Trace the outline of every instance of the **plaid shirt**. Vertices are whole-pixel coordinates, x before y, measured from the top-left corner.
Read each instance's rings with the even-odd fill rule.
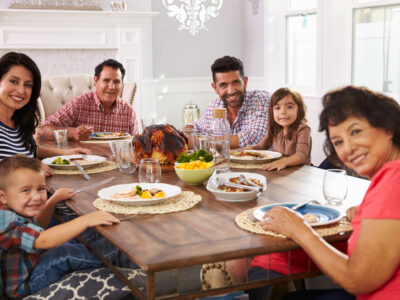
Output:
[[[0,266],[1,270],[0,275],[0,281],[1,295],[13,298],[23,297],[30,292],[27,280],[30,274],[38,263],[42,250],[32,248],[35,240],[42,229],[38,223],[34,223],[10,210],[6,205],[0,203]]]
[[[111,112],[105,113],[103,105],[97,95],[96,91],[92,91],[75,98],[69,101],[54,114],[46,118],[44,125],[51,125],[61,127],[77,127],[80,125],[86,125],[93,126],[93,130],[96,132],[127,132],[133,135],[138,134],[138,125],[136,115],[132,106],[121,98],[118,98],[112,108]]]
[[[236,119],[231,126],[230,135],[238,135],[239,139],[239,144],[241,148],[258,143],[267,133],[268,109],[270,98],[269,93],[264,91],[246,91],[244,101],[239,111]],[[204,134],[208,134],[213,118],[213,108],[222,107],[226,106],[220,98],[211,102],[204,113],[199,119],[189,125],[193,125],[197,132]]]

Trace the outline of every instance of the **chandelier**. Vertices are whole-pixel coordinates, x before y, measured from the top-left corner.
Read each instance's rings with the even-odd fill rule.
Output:
[[[202,29],[208,30],[205,24],[212,17],[217,17],[222,6],[224,0],[162,0],[164,7],[167,8],[169,17],[174,17],[178,20],[180,24],[177,30],[188,30],[190,34],[195,35]]]

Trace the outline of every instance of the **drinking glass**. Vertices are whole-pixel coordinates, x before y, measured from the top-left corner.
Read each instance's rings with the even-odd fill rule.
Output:
[[[115,161],[117,165],[118,170],[123,173],[132,173],[137,169],[135,158],[135,153],[134,148],[130,140],[126,140],[122,141],[114,141],[108,142]]]
[[[152,158],[148,158],[144,159],[141,159],[139,169],[139,182],[142,183],[156,183],[161,182],[161,168],[158,159]]]
[[[347,176],[345,171],[340,169],[329,169],[325,171],[323,183],[323,193],[325,199],[329,205],[338,206],[342,204],[344,199],[345,199],[347,194],[348,188]]]
[[[212,140],[214,141],[210,141],[210,151],[214,158],[214,164],[218,163],[223,160],[225,160],[225,163],[222,163],[215,167],[217,172],[219,173],[224,172],[228,172],[230,167],[230,142],[226,140]]]
[[[187,153],[190,154],[194,152],[195,150],[195,129],[193,128],[184,128],[183,131],[184,135],[188,138]]]
[[[197,151],[201,149],[205,150],[205,151],[209,152],[209,137],[206,135],[200,134],[196,134],[194,139],[195,141],[195,149],[193,150]]]
[[[56,144],[57,145],[63,146],[68,145],[68,130],[66,129],[60,129],[58,130],[54,130],[54,136]]]

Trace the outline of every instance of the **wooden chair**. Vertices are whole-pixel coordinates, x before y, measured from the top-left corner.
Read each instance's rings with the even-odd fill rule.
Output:
[[[42,84],[40,96],[38,100],[38,104],[40,115],[40,124],[45,120],[45,118],[55,113],[60,108],[70,100],[76,97],[95,89],[94,80],[94,76],[89,74],[73,74],[69,75],[59,75],[42,79]],[[131,104],[133,104],[137,88],[136,82],[125,82],[121,88],[120,97]]]

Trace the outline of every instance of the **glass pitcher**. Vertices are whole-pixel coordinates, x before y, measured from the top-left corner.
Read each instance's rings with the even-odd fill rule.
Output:
[[[194,104],[188,103],[190,104],[185,104],[184,107],[182,114],[182,127],[184,127],[188,124],[196,120],[200,117],[200,110],[196,104]]]

